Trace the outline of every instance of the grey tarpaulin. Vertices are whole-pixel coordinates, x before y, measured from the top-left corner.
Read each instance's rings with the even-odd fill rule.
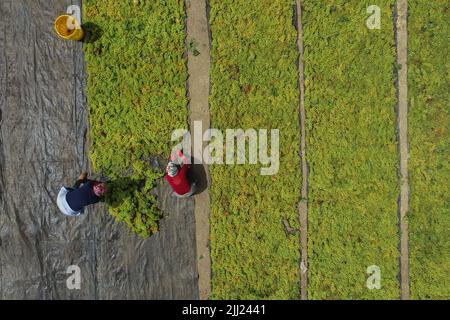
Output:
[[[87,103],[84,91],[86,80],[82,44],[58,39],[53,29],[53,21],[71,5],[80,1],[44,0],[0,0],[0,230],[0,299],[112,299],[116,298],[135,299],[198,299],[195,241],[194,200],[178,200],[171,197],[165,184],[158,189],[161,205],[166,212],[160,232],[145,241],[130,232],[124,224],[115,222],[102,205],[90,208],[82,218],[65,217],[58,212],[55,201],[57,193],[62,185],[71,183],[81,170],[89,166],[86,155]],[[78,265],[81,269],[81,290],[68,290],[66,269],[71,265]]]

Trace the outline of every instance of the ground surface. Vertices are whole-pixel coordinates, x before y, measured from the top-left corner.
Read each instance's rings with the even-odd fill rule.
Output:
[[[167,214],[161,223],[161,232],[145,241],[133,234],[123,223],[116,223],[101,204],[91,209],[80,219],[61,216],[54,202],[60,187],[71,183],[81,169],[90,167],[86,158],[87,106],[84,92],[85,80],[82,44],[59,40],[53,30],[53,22],[56,16],[63,13],[73,1],[59,1],[5,0],[0,6],[0,126],[0,299],[64,299],[68,298],[105,299],[119,298],[140,299],[194,299],[198,297],[194,204],[192,200],[177,201],[170,197],[166,184],[158,189],[160,204]],[[66,268],[72,264],[81,267],[81,290],[68,290],[66,286]]]
[[[190,104],[189,102],[191,129],[191,135],[194,146],[201,146],[201,150],[193,150],[193,156],[203,153],[203,147],[202,143],[195,143],[196,137],[192,129],[195,121],[201,121],[203,130],[204,131],[210,127],[209,103],[208,101],[210,85],[209,71],[210,69],[210,43],[206,1],[202,0],[186,1],[187,23],[187,36],[188,42],[194,43],[198,51],[194,54],[191,49],[188,54],[189,90]],[[199,295],[200,299],[208,299],[211,294],[211,269],[210,246],[210,226],[209,222],[210,212],[210,195],[208,190],[204,190],[195,196],[195,211],[197,254],[199,281]],[[206,185],[209,185],[209,174],[207,174]],[[205,166],[202,171],[209,172]],[[203,167],[201,164],[195,167]]]
[[[189,97],[190,127],[198,119],[205,128],[281,128],[281,171],[272,177],[260,177],[253,166],[196,166],[194,171],[201,180],[201,193],[192,200],[178,200],[169,196],[169,188],[163,181],[156,189],[164,215],[159,232],[144,242],[122,223],[115,222],[103,206],[97,206],[78,219],[65,217],[56,210],[55,197],[61,185],[70,185],[82,169],[90,168],[86,150],[89,143],[87,110],[85,65],[82,44],[58,39],[53,30],[54,17],[64,12],[70,1],[3,0],[0,4],[0,205],[0,299],[130,298],[147,299],[213,298],[350,299],[424,299],[449,299],[449,272],[448,157],[448,21],[449,6],[445,0],[426,3],[422,0],[380,0],[382,29],[366,29],[366,4],[360,1],[337,0],[322,2],[307,0],[212,0],[132,1],[135,11],[140,5],[151,11],[140,11],[142,21],[154,16],[148,27],[152,37],[143,40],[150,50],[164,48],[159,39],[173,39],[160,24],[161,20],[173,25],[177,34],[181,76],[185,75],[184,61],[187,55],[189,78],[184,96],[184,78],[177,83],[183,93],[176,98],[185,109]],[[101,4],[101,9],[89,12],[112,28],[108,39],[129,41],[107,49],[117,53],[130,46],[129,32],[143,30],[123,0],[91,0],[83,3]],[[81,291],[66,288],[66,268],[72,264],[81,267]],[[164,77],[154,70],[170,70],[171,58],[161,53],[152,70],[158,79]],[[135,103],[153,112],[172,110],[159,100],[152,104]],[[143,59],[128,59],[143,66],[145,74],[148,60],[138,42],[131,44]],[[118,110],[124,106],[112,100],[115,91],[101,96]],[[379,266],[378,287],[369,287],[376,275],[367,270]],[[155,126],[152,132],[159,136],[167,126]],[[110,16],[118,19],[120,29],[110,25]],[[121,55],[113,56],[108,67],[115,66]],[[163,82],[150,96],[169,87]],[[126,89],[133,82],[120,78]],[[124,119],[113,113],[113,123]]]
[[[397,57],[398,64],[402,66],[399,70],[398,77],[398,120],[397,118],[399,141],[400,165],[400,191],[399,202],[400,230],[401,237],[400,242],[400,248],[401,258],[400,262],[401,286],[401,299],[409,299],[409,257],[408,234],[408,222],[406,216],[409,209],[409,194],[408,171],[408,155],[407,124],[408,105],[407,96],[408,92],[407,79],[408,72],[407,63],[407,1],[402,0],[397,2]]]

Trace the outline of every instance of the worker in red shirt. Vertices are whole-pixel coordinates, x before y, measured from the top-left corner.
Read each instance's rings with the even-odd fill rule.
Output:
[[[190,167],[187,160],[182,151],[179,151],[178,158],[177,160],[175,155],[171,155],[171,158],[166,168],[166,179],[169,183],[174,191],[174,195],[180,198],[186,198],[191,196],[195,193],[196,189],[196,184],[189,181],[188,174]],[[181,164],[177,164],[177,162],[181,162]]]

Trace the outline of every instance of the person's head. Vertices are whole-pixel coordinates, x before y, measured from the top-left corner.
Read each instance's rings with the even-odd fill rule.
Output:
[[[96,195],[101,198],[103,198],[106,194],[108,190],[107,185],[106,183],[102,182],[96,182],[93,186],[93,190]]]
[[[173,161],[169,161],[169,162],[166,169],[167,174],[171,177],[175,177],[178,174],[179,170],[179,166],[175,163]]]

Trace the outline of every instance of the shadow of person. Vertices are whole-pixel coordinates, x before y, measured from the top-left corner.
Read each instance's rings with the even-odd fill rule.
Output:
[[[208,185],[208,179],[207,174],[205,168],[203,164],[201,164],[201,161],[195,161],[195,157],[191,157],[191,164],[190,169],[188,172],[188,178],[191,182],[195,182],[196,184],[197,189],[195,193],[195,194],[199,194],[203,192],[207,189]]]
[[[120,178],[108,182],[108,190],[107,194],[105,198],[105,203],[114,208],[118,207],[125,201],[134,197],[136,191],[142,189],[145,184],[145,180],[141,179],[133,179],[129,177]]]
[[[103,30],[97,24],[90,22],[88,22],[82,25],[85,35],[82,41],[84,43],[93,43],[99,39],[103,34]]]

